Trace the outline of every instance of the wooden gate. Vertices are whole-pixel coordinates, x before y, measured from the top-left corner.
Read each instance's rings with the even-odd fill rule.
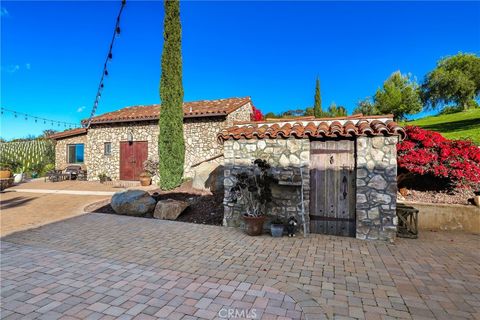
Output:
[[[310,206],[310,232],[324,234],[348,236],[355,236],[355,202],[356,198],[355,183],[355,174],[354,141],[350,140],[328,140],[326,141],[311,141],[310,172],[311,189]]]
[[[120,180],[138,180],[140,174],[143,170],[143,164],[146,159],[147,161],[148,153],[148,142],[144,141],[137,141],[131,142],[122,141],[120,144]]]

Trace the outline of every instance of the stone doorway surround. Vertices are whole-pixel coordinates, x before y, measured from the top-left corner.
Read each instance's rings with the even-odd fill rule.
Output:
[[[237,227],[241,226],[242,203],[230,203],[229,188],[235,184],[235,176],[239,171],[250,170],[253,159],[266,159],[272,167],[272,171],[280,183],[293,183],[300,187],[294,192],[284,195],[286,205],[270,207],[271,213],[285,219],[292,214],[305,226],[305,232],[309,233],[309,209],[311,205],[310,186],[310,170],[311,140],[353,139],[355,144],[356,193],[355,200],[355,236],[360,239],[393,241],[396,236],[396,143],[405,136],[404,130],[395,123],[391,115],[364,117],[359,115],[350,117],[318,119],[313,118],[291,119],[258,122],[240,123],[219,133],[218,138],[224,145],[225,171],[224,225]],[[298,202],[298,192],[302,193],[303,202]]]

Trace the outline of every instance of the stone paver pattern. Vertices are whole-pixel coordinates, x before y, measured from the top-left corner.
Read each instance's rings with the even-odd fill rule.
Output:
[[[232,293],[227,299],[240,303],[239,308],[252,308],[252,303],[262,307],[263,317],[320,319],[330,317],[342,319],[480,319],[480,270],[479,235],[459,233],[422,232],[419,239],[397,239],[396,244],[320,235],[293,238],[249,237],[237,229],[101,214],[88,214],[2,238],[2,312],[13,312],[9,317],[19,317],[19,313],[45,316],[76,317],[66,312],[73,306],[88,314],[79,318],[130,318],[135,311],[145,319],[149,316],[173,319],[180,307],[188,307],[185,299],[194,299],[197,310],[192,315],[183,311],[182,319],[210,318],[217,308],[230,305],[214,302],[211,295]],[[202,287],[206,282],[225,287],[202,289],[197,297],[186,298],[183,291],[192,284]],[[164,306],[152,306],[147,303],[153,299],[160,299],[157,290],[169,298]],[[246,299],[250,290],[251,295],[269,300]]]

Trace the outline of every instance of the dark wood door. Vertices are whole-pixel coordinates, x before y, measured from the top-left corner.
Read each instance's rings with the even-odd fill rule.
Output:
[[[147,161],[148,153],[148,142],[144,141],[136,141],[132,142],[120,142],[120,180],[138,180],[140,174],[143,170],[143,164],[146,159]]]
[[[324,234],[348,236],[355,236],[355,171],[354,148],[354,141],[350,140],[329,140],[325,141],[311,141],[311,148],[310,169],[311,189],[310,220],[310,232]]]

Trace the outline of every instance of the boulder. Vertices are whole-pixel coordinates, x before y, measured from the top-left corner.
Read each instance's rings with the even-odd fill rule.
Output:
[[[205,191],[209,191],[213,193],[219,191],[223,188],[223,183],[224,173],[223,166],[221,166],[217,163],[202,163],[194,169],[194,177],[192,183],[192,187],[195,189]]]
[[[133,216],[144,216],[150,212],[154,210],[156,202],[149,194],[148,192],[141,190],[126,190],[124,191],[118,192],[113,195],[111,201],[111,206],[114,211],[119,214]]]
[[[164,200],[160,200],[156,205],[153,215],[154,218],[168,220],[176,220],[181,213],[189,206],[189,203],[184,201],[169,199]]]

